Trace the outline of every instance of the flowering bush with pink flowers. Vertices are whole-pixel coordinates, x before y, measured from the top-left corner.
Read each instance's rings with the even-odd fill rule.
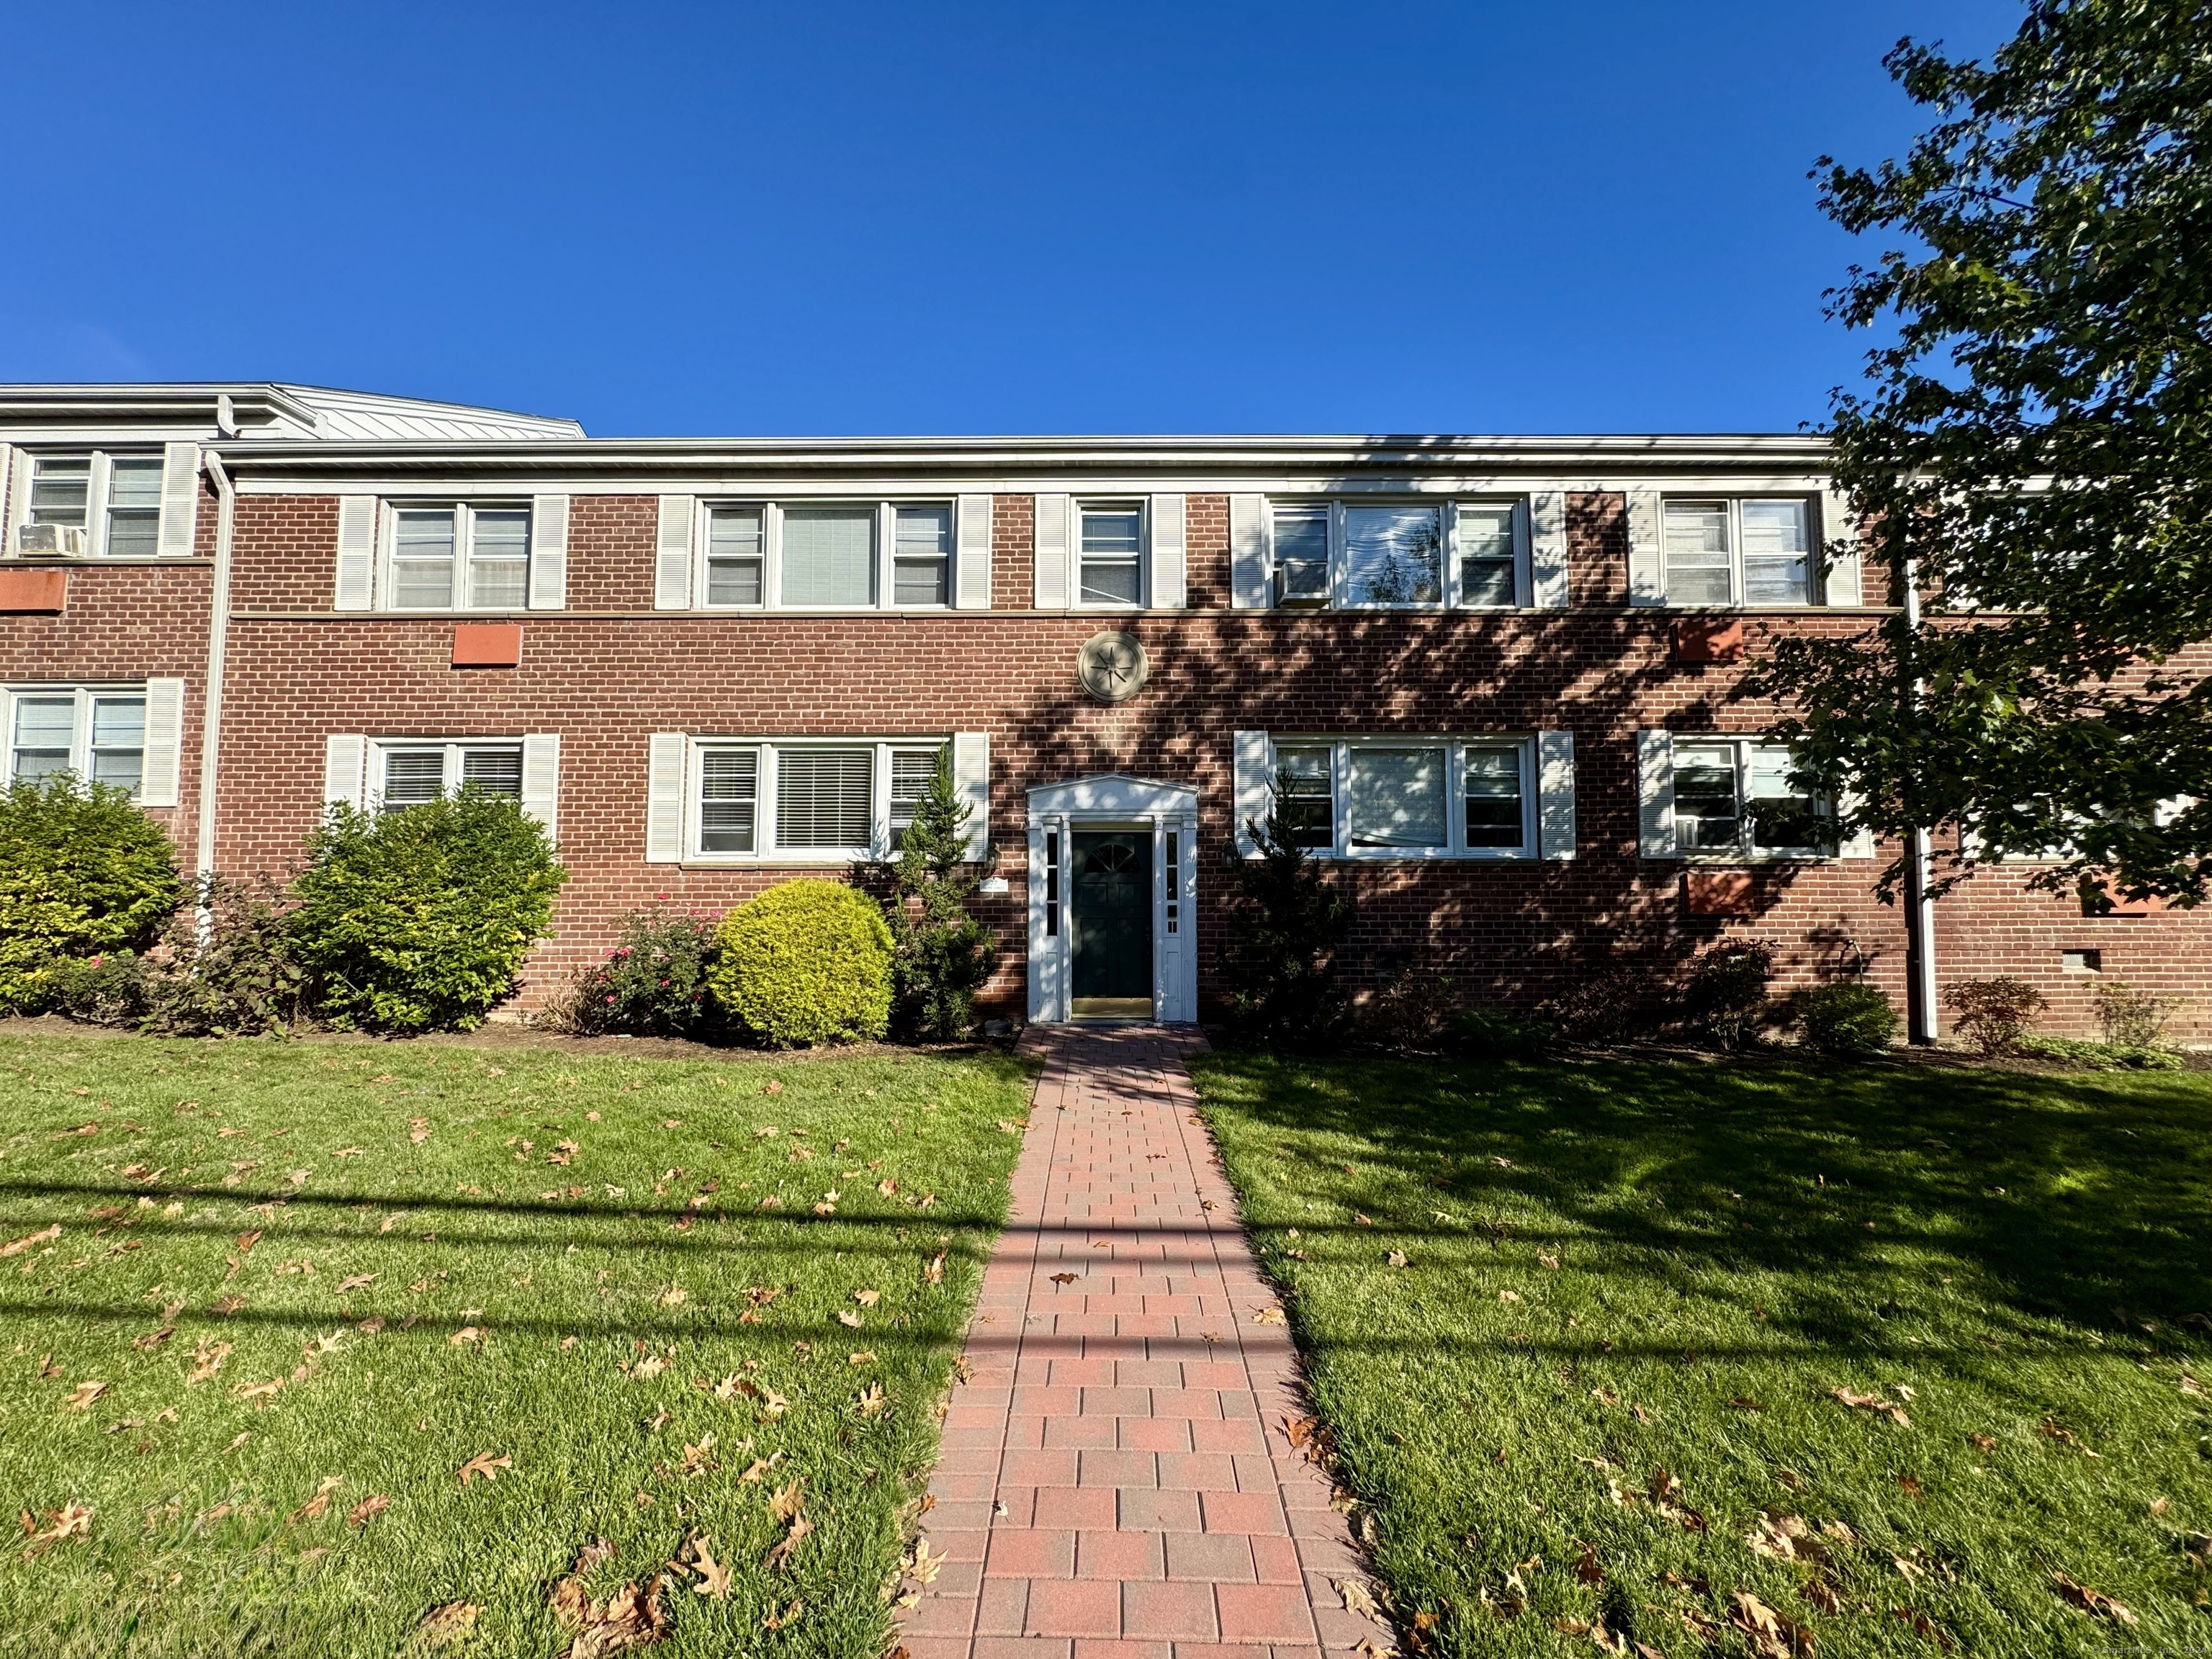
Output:
[[[698,1035],[715,1017],[707,987],[706,970],[714,949],[714,919],[663,910],[656,906],[624,917],[618,943],[602,961],[580,969],[566,996],[553,1011],[557,1024],[580,1034]]]

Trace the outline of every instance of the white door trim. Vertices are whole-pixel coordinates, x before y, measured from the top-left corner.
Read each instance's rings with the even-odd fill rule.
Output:
[[[1063,1024],[1072,1018],[1072,836],[1079,830],[1148,830],[1152,836],[1152,998],[1155,1020],[1164,1023],[1194,1023],[1197,1016],[1195,915],[1197,796],[1194,788],[1113,773],[1028,790],[1029,900],[1028,1018],[1032,1024]],[[1175,841],[1174,879],[1170,883],[1169,838]]]

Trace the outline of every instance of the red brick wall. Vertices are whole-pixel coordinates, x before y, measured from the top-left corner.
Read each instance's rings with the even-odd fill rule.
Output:
[[[626,617],[526,617],[522,665],[512,670],[453,671],[451,619],[328,615],[337,532],[335,499],[245,497],[240,501],[219,861],[239,873],[289,868],[319,812],[324,738],[332,732],[429,736],[562,734],[561,840],[573,873],[551,939],[533,961],[526,1004],[606,946],[623,912],[655,900],[718,911],[792,872],[650,866],[642,861],[647,737],[653,732],[891,736],[985,730],[993,741],[993,827],[1013,890],[986,908],[1009,952],[994,991],[1019,1008],[1026,902],[1022,817],[1026,787],[1109,769],[1193,782],[1200,794],[1199,943],[1206,961],[1228,937],[1231,732],[1243,727],[1329,735],[1572,730],[1577,744],[1580,856],[1570,864],[1353,866],[1340,872],[1358,907],[1347,966],[1367,986],[1407,965],[1452,972],[1474,996],[1533,1001],[1619,955],[1672,958],[1723,936],[1775,942],[1788,983],[1809,982],[1855,951],[1902,1002],[1901,920],[1871,896],[1878,860],[1759,871],[1756,917],[1723,920],[1682,915],[1677,866],[1638,861],[1633,734],[1639,726],[1752,733],[1777,711],[1737,696],[1741,665],[1672,664],[1668,614],[1626,607],[1625,504],[1619,494],[1569,498],[1571,611],[1505,616],[1230,611],[1226,495],[1188,498],[1190,611],[1123,617],[1152,653],[1152,683],[1131,703],[1105,708],[1075,690],[1074,650],[1103,622],[1100,614],[1030,615],[1033,501],[1001,495],[994,520],[994,613],[842,617],[665,616],[651,611],[654,503],[650,496],[579,497],[571,504],[570,605]],[[2012,891],[1989,878],[1942,905],[1939,975],[2020,971],[2047,985],[2059,1029],[2085,1030],[2086,995],[2057,966],[2061,948],[2105,948],[2107,975],[2190,991],[2199,1000],[2178,1030],[2212,1031],[2212,916],[2081,921],[2061,901]],[[0,618],[0,647],[12,677],[186,675],[186,825],[197,765],[208,573],[197,566],[78,571],[64,617]],[[1864,618],[1812,613],[1769,618],[1752,629],[1850,635]]]
[[[9,683],[131,681],[153,677],[178,677],[185,682],[179,758],[179,805],[148,812],[166,825],[179,848],[180,866],[189,872],[194,862],[212,574],[208,564],[195,562],[75,565],[69,568],[66,607],[59,615],[0,615],[0,678]],[[207,536],[214,514],[211,504],[202,509],[200,532]]]

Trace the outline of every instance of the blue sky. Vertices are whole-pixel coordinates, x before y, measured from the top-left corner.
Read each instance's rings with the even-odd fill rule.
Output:
[[[1881,74],[1881,52],[1905,33],[1980,53],[2011,33],[2019,7],[1985,0],[1401,4],[832,4],[14,6],[0,139],[15,187],[0,270],[0,380],[284,379],[575,416],[594,434],[1785,430],[1820,416],[1864,347],[1820,314],[1854,246],[1819,216],[1806,170],[1822,151],[1863,161],[1897,153],[1923,120]]]

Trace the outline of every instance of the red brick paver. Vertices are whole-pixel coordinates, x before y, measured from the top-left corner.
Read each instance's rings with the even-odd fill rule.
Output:
[[[1280,1425],[1304,1414],[1287,1328],[1255,1320],[1279,1306],[1254,1261],[1182,1063],[1199,1039],[1153,1026],[1032,1032],[1027,1046],[1046,1061],[1013,1183],[1011,1221],[992,1255],[965,1350],[970,1375],[955,1392],[922,1533],[948,1564],[904,1616],[900,1639],[914,1659],[1313,1659],[1368,1641],[1390,1646],[1389,1631],[1345,1610],[1336,1582],[1362,1571],[1324,1479],[1289,1442]]]

